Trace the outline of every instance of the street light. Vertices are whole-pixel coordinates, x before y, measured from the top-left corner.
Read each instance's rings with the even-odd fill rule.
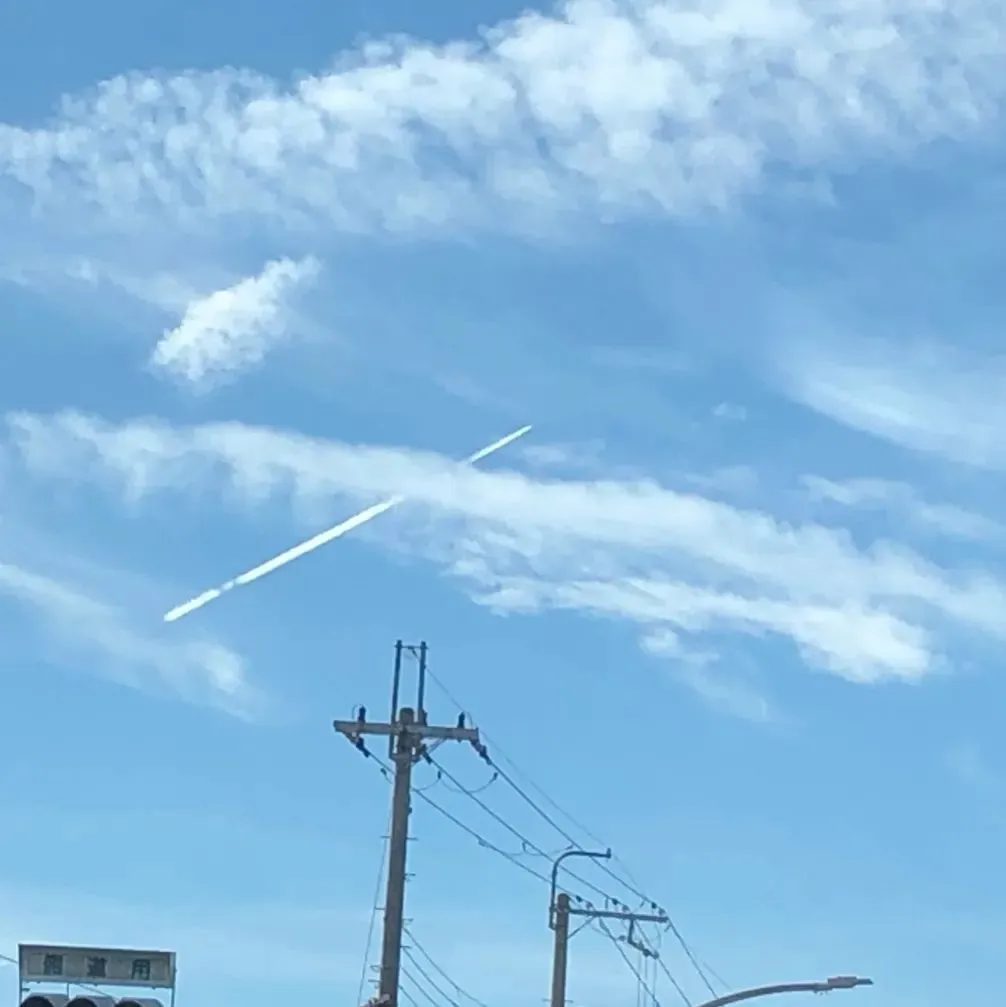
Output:
[[[868,978],[844,975],[831,977],[822,981],[817,981],[777,984],[751,988],[730,993],[698,1005],[698,1007],[722,1007],[746,1000],[788,993],[822,993],[873,985],[873,981]]]

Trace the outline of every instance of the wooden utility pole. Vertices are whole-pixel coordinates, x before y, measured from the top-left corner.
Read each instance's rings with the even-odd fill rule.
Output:
[[[397,1007],[401,966],[412,771],[413,767],[427,753],[426,742],[450,740],[479,743],[478,729],[465,727],[461,717],[455,727],[428,725],[424,707],[427,646],[424,642],[417,647],[407,647],[399,640],[395,647],[395,659],[390,719],[386,722],[371,722],[366,719],[366,709],[361,707],[355,720],[334,722],[334,728],[365,754],[369,755],[364,739],[368,736],[388,736],[389,754],[394,766],[391,825],[388,849],[387,879],[378,998],[381,1004]],[[416,707],[398,707],[403,654],[406,650],[418,657],[419,666]]]

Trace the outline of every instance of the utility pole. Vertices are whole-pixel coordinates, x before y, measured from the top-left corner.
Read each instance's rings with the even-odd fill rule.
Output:
[[[566,994],[571,902],[568,894],[560,892],[553,907],[553,923],[554,937],[553,962],[550,1007],[565,1007]]]
[[[594,852],[579,850],[568,850],[553,862],[549,922],[554,934],[553,962],[550,1007],[566,1007],[566,993],[571,917],[578,917],[588,920],[601,919],[627,923],[629,928],[625,939],[627,944],[649,957],[657,958],[657,952],[635,938],[635,926],[640,923],[649,922],[666,925],[669,921],[667,915],[661,911],[646,913],[631,911],[622,905],[612,909],[599,909],[587,904],[574,906],[569,895],[564,892],[557,892],[558,870],[563,860],[574,857],[581,857],[598,860],[610,859],[612,851]]]
[[[394,773],[381,960],[379,978],[378,1002],[389,1007],[398,1007],[403,930],[412,768],[428,754],[427,740],[438,744],[448,740],[469,742],[478,748],[480,744],[478,730],[465,726],[463,713],[454,727],[428,725],[424,706],[428,647],[424,641],[416,647],[398,641],[395,646],[395,660],[392,687],[390,716],[388,722],[371,722],[366,719],[366,708],[360,707],[355,720],[334,722],[335,731],[343,735],[366,756],[371,756],[363,739],[367,736],[387,736],[388,752],[394,766]],[[401,686],[402,658],[405,650],[418,659],[418,675],[415,707],[398,707]]]

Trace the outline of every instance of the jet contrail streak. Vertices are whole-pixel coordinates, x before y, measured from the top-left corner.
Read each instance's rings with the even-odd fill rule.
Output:
[[[397,495],[369,507],[300,543],[215,588],[205,591],[186,602],[172,609],[163,616],[164,622],[173,622],[195,611],[236,587],[248,584],[270,573],[292,561],[359,527],[403,502],[405,496]],[[530,425],[526,425],[463,459],[463,464],[473,464],[507,446],[533,429]]]

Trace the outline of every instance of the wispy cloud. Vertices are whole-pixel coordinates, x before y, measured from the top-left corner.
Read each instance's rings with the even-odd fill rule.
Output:
[[[916,528],[959,539],[982,541],[1002,541],[1006,536],[1006,526],[979,513],[951,504],[936,504],[926,501],[915,488],[907,483],[888,480],[863,478],[839,481],[831,480],[816,476],[805,476],[803,482],[812,500],[833,503],[846,508],[887,511],[909,521]]]
[[[16,603],[40,628],[40,651],[46,658],[76,667],[81,664],[118,683],[141,690],[173,694],[191,703],[216,706],[240,717],[254,717],[262,712],[262,696],[248,679],[244,660],[234,651],[214,641],[191,636],[171,638],[154,625],[144,626],[122,606],[98,597],[86,589],[12,563],[0,562],[0,598]]]
[[[1000,435],[1006,421],[1006,400],[1001,393],[1006,380],[1006,367],[1002,359],[973,356],[933,344],[913,350],[911,346],[876,343],[869,346],[804,350],[791,354],[786,379],[794,397],[811,408],[846,425],[913,450],[982,468],[1000,470],[1006,468],[1006,440]]]
[[[642,638],[643,649],[671,662],[676,677],[712,706],[739,718],[760,723],[777,720],[779,714],[758,686],[735,672],[726,673],[717,653],[684,648],[678,633],[666,630],[655,630]]]
[[[313,280],[320,269],[317,261],[310,257],[299,260],[281,259],[269,261],[258,275],[248,277],[229,287],[190,301],[178,326],[164,334],[153,352],[151,361],[154,366],[197,384],[222,375],[232,374],[261,362],[271,347],[286,336],[289,320],[290,298],[295,289]]]
[[[918,678],[940,665],[944,628],[956,625],[1000,639],[1006,632],[1006,590],[994,577],[945,569],[906,549],[884,542],[860,549],[842,530],[814,524],[793,527],[762,514],[643,481],[536,480],[514,472],[473,472],[433,454],[353,446],[235,424],[178,429],[150,420],[115,426],[73,413],[48,417],[12,416],[10,430],[24,463],[36,474],[103,481],[138,496],[159,491],[184,492],[216,481],[258,499],[273,494],[361,503],[401,493],[409,498],[398,519],[377,532],[391,547],[415,550],[467,582],[474,597],[497,610],[532,612],[562,608],[631,622],[644,638],[659,630],[671,630],[689,647],[715,651],[733,640],[771,635],[790,640],[809,664],[856,682]]]
[[[98,212],[119,222],[154,212],[179,222],[248,215],[333,225],[342,229],[411,229],[472,224],[531,225],[543,212],[587,208],[619,212],[653,206],[674,215],[719,206],[754,188],[777,167],[809,168],[870,153],[901,152],[935,137],[965,133],[992,115],[1005,86],[999,64],[1006,12],[990,0],[838,0],[735,3],[728,0],[695,0],[684,6],[656,0],[622,4],[608,0],[571,0],[551,15],[530,13],[487,30],[480,40],[459,40],[440,46],[409,40],[375,42],[344,56],[336,70],[285,85],[249,71],[121,76],[64,103],[56,120],[46,127],[0,126],[0,174],[21,183],[39,210]]]

